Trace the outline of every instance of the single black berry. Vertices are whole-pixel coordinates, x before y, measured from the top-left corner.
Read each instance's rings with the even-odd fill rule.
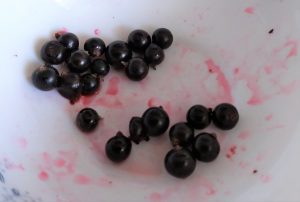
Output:
[[[169,119],[168,114],[164,111],[162,107],[152,107],[148,109],[147,109],[142,116],[143,122],[143,124],[147,131],[147,135],[150,136],[159,136],[166,132],[169,126]]]
[[[110,70],[110,66],[109,65],[105,60],[97,58],[98,59],[95,59],[92,63],[90,67],[91,72],[103,77],[107,75],[108,74]]]
[[[67,74],[63,74],[60,79],[60,84],[58,88],[57,89],[60,94],[64,97],[68,99],[73,103],[77,101],[80,98],[82,89],[81,82],[79,75],[78,75],[74,73],[69,73]]]
[[[114,162],[119,163],[127,159],[130,154],[132,145],[130,139],[123,135],[123,133],[119,131],[116,135],[108,140],[105,147],[106,154],[109,159]]]
[[[196,162],[190,151],[189,151],[185,149],[177,149],[177,148],[169,151],[165,157],[164,163],[165,167],[169,174],[170,174],[175,177],[180,178],[185,178],[191,175],[195,169],[196,166]]]
[[[58,42],[62,44],[66,49],[68,52],[72,52],[78,50],[79,44],[79,40],[77,36],[75,34],[71,33],[64,33],[62,34],[57,38]]]
[[[145,51],[145,56],[144,54],[145,60],[151,67],[154,67],[161,63],[164,59],[164,51],[157,45],[153,43],[151,43]]]
[[[215,135],[214,134],[206,133],[199,133],[195,138],[193,145],[193,155],[200,161],[206,162],[210,162],[216,159],[219,154],[220,150],[220,146],[218,141]]]
[[[106,56],[109,62],[112,64],[123,62],[127,62],[131,59],[132,55],[132,52],[127,43],[126,43],[122,41],[114,41],[108,45],[106,52]]]
[[[143,126],[143,122],[142,118],[138,117],[132,117],[131,121],[130,119],[129,128],[130,138],[134,143],[139,144],[142,140],[149,141],[149,136],[147,135],[147,131],[145,127]]]
[[[61,63],[64,62],[66,54],[66,48],[61,44],[57,41],[53,41],[50,41],[44,44],[41,49],[41,58],[47,63],[56,65]]]
[[[203,129],[207,127],[211,122],[211,109],[209,109],[201,105],[193,105],[188,111],[186,116],[188,124],[194,128],[195,129]]]
[[[169,133],[169,137],[173,146],[176,146],[187,147],[191,145],[193,141],[194,137],[194,130],[188,124],[183,122],[178,122],[180,123],[177,123],[171,127]]]
[[[146,64],[144,60],[140,58],[133,58],[129,61],[128,65],[125,70],[126,74],[128,78],[134,81],[139,81],[145,78],[147,75],[149,71],[149,67],[148,64]]]
[[[89,132],[93,131],[97,127],[98,123],[101,118],[95,110],[91,108],[83,108],[78,114],[76,120],[76,124],[81,131],[85,132]]]
[[[99,78],[91,74],[87,73],[87,74],[81,76],[82,93],[82,95],[86,95],[86,96],[95,94],[99,89],[100,87],[100,83]]]
[[[32,81],[35,87],[41,90],[46,91],[52,90],[53,88],[57,87],[59,80],[59,75],[58,71],[54,68],[50,66],[42,66],[35,70],[32,75]]]
[[[106,47],[105,43],[102,39],[94,37],[92,38],[91,38],[87,40],[86,41],[84,45],[84,50],[88,51],[89,55],[94,56],[101,56],[105,51]]]
[[[144,52],[146,48],[150,45],[151,41],[151,37],[150,36],[146,31],[137,29],[131,32],[128,37],[128,43],[131,49],[136,52]]]
[[[91,62],[90,61],[89,55],[85,52],[81,50],[76,50],[78,51],[73,52],[70,57],[68,61],[68,68],[69,68],[71,72],[78,73],[82,73],[88,70],[89,67]]]
[[[213,111],[212,119],[214,124],[219,128],[225,130],[229,130],[235,127],[239,119],[239,114],[237,109],[231,104],[227,103],[222,103],[224,104],[219,104]]]
[[[152,36],[152,41],[163,49],[166,49],[170,47],[173,41],[173,36],[169,29],[164,28],[160,28],[156,30],[155,30]]]

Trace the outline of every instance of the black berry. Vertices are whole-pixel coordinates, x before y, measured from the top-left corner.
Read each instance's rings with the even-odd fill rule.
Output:
[[[159,136],[166,132],[169,126],[169,119],[168,114],[164,111],[162,107],[151,107],[145,111],[142,117],[143,121],[143,124],[147,131],[147,135],[150,136]]]
[[[128,65],[125,70],[126,74],[128,78],[134,81],[139,81],[145,78],[147,75],[149,71],[149,67],[145,62],[143,59],[139,58],[133,58],[129,61]]]
[[[78,38],[75,34],[71,33],[64,33],[57,38],[58,42],[62,44],[65,47],[68,52],[72,52],[78,50],[79,44],[79,40]]]
[[[149,141],[149,137],[148,137],[146,129],[143,125],[143,121],[142,118],[138,117],[132,117],[131,121],[130,119],[129,128],[130,138],[134,143],[139,144],[142,140]]]
[[[237,109],[232,105],[227,103],[222,103],[224,104],[220,104],[213,110],[213,114],[212,119],[214,124],[219,128],[225,130],[229,130],[235,127],[239,119],[239,114]]]
[[[163,49],[166,49],[170,47],[173,41],[173,36],[169,29],[164,28],[160,28],[156,30],[155,30],[152,36],[152,41]]]
[[[194,130],[187,124],[183,122],[179,122],[181,123],[177,123],[170,128],[169,135],[172,145],[175,146],[187,147],[191,145],[193,141],[194,135]]]
[[[42,66],[34,71],[32,75],[32,81],[35,87],[41,90],[46,91],[52,90],[53,88],[57,87],[59,79],[59,75],[58,71],[54,68],[49,66]]]
[[[82,76],[81,77],[82,93],[82,95],[92,95],[96,93],[99,89],[100,87],[100,83],[99,78],[89,73]]]
[[[91,72],[103,77],[107,75],[108,74],[110,70],[110,66],[109,65],[105,60],[100,59],[96,58],[98,59],[95,59],[92,63],[90,67]]]
[[[81,131],[85,132],[89,132],[93,131],[97,127],[98,123],[101,118],[95,110],[90,108],[83,108],[78,114],[76,120],[76,124]]]
[[[70,57],[68,61],[68,68],[69,68],[71,72],[78,73],[82,73],[88,70],[89,67],[91,62],[90,61],[89,55],[85,52],[81,50],[76,50],[78,51],[73,52]]]
[[[68,99],[73,103],[77,101],[80,98],[81,94],[81,90],[82,88],[80,78],[77,74],[73,73],[69,73],[61,76],[60,80],[60,84],[58,88],[57,89],[60,94],[64,97]]]
[[[107,57],[109,62],[112,64],[123,62],[127,62],[131,59],[132,55],[132,52],[127,43],[126,43],[122,41],[115,41],[111,43],[110,43],[106,51],[106,57]]]
[[[185,178],[191,175],[195,169],[196,166],[196,162],[192,155],[188,150],[184,149],[171,149],[167,154],[164,161],[165,167],[169,174],[170,174],[175,177],[180,178]]]
[[[209,109],[201,105],[194,105],[188,110],[187,115],[187,123],[195,129],[203,129],[207,127],[211,122],[211,109]]]
[[[105,149],[107,157],[112,161],[118,163],[123,161],[127,159],[130,154],[132,145],[130,139],[125,136],[124,136],[122,132],[118,132],[115,136],[111,138],[107,141]]]
[[[131,49],[136,52],[144,52],[146,48],[150,45],[151,41],[151,37],[150,36],[146,31],[142,30],[135,30],[131,32],[128,37],[128,43]]]
[[[206,162],[210,162],[216,159],[219,154],[220,150],[220,146],[218,141],[214,134],[204,133],[199,133],[195,138],[193,145],[193,155],[200,161]]]
[[[46,63],[50,64],[54,64],[56,65],[61,63],[64,62],[66,54],[66,48],[61,44],[57,41],[49,41],[42,46],[41,51],[41,57]]]
[[[94,56],[101,56],[105,51],[106,47],[105,43],[102,39],[94,37],[89,39],[85,42],[84,46],[84,50],[88,51],[89,55]]]
[[[144,54],[145,60],[151,67],[154,67],[161,63],[164,59],[164,51],[157,45],[153,43],[151,43],[145,51],[145,56]]]

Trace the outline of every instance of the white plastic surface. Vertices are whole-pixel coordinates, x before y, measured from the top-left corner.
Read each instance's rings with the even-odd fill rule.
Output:
[[[22,1],[2,1],[0,12],[0,54],[1,58],[0,73],[1,110],[0,123],[0,171],[6,182],[0,184],[0,202],[23,201],[64,202],[177,202],[181,201],[196,202],[229,202],[300,201],[300,173],[299,148],[300,94],[300,57],[298,52],[300,35],[300,1],[292,0],[241,1],[237,0],[146,1],[130,0],[80,0],[76,1],[66,0]],[[132,29],[143,29],[151,33],[158,27],[167,27],[174,35],[174,43],[165,53],[166,59],[155,71],[151,70],[147,78],[139,83],[130,81],[120,72],[112,71],[104,80],[99,94],[91,98],[83,98],[76,105],[71,105],[55,91],[43,92],[36,89],[30,81],[31,72],[42,63],[38,53],[42,44],[52,38],[56,31],[66,30],[77,34],[80,38],[81,47],[85,40],[94,35],[104,39],[107,44],[115,40],[125,40]],[[212,126],[204,130],[217,133],[222,149],[218,159],[210,164],[198,163],[193,175],[183,180],[174,178],[166,173],[163,164],[164,156],[171,147],[168,138],[168,134],[133,147],[131,157],[121,165],[114,165],[107,160],[103,151],[106,140],[120,130],[127,134],[129,121],[132,116],[139,116],[151,105],[161,105],[168,111],[172,123],[185,120],[185,114],[191,105],[198,104],[213,107],[222,102],[232,102],[240,111],[240,121],[237,127],[230,131],[221,131]],[[78,111],[85,107],[94,107],[104,119],[94,134],[84,135],[75,127],[74,120]]]

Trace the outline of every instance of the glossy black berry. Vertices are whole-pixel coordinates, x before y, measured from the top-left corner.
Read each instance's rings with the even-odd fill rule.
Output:
[[[60,80],[60,84],[58,88],[57,89],[60,94],[64,97],[68,99],[73,103],[77,101],[80,98],[82,89],[80,77],[77,74],[73,73],[69,73],[61,76]]]
[[[60,43],[66,48],[68,52],[72,52],[78,50],[79,45],[79,41],[78,37],[75,34],[71,33],[64,33],[60,35],[57,39],[59,43]]]
[[[200,161],[206,162],[210,162],[216,159],[219,154],[220,150],[220,146],[218,141],[215,135],[214,134],[204,133],[199,133],[195,138],[193,145],[193,155]]]
[[[169,29],[164,28],[160,28],[156,30],[155,30],[152,36],[152,41],[163,49],[166,49],[170,47],[173,41],[173,36]]]
[[[100,86],[100,83],[99,78],[93,75],[88,73],[89,74],[82,75],[81,78],[82,91],[81,93],[86,96],[95,94],[99,90]]]
[[[73,52],[70,57],[68,61],[68,68],[69,68],[71,72],[78,73],[82,73],[88,70],[89,67],[91,62],[88,54],[85,52],[81,50],[76,50],[78,51]]]
[[[41,51],[41,58],[47,63],[56,65],[61,63],[64,62],[66,54],[66,48],[61,44],[57,41],[49,41],[42,46]]]
[[[58,85],[59,78],[59,74],[57,70],[56,69],[49,66],[42,66],[35,70],[32,75],[32,81],[35,87],[41,90],[46,91],[52,90],[54,88]]]
[[[78,114],[76,118],[76,124],[81,131],[85,132],[89,132],[93,131],[97,127],[98,123],[101,118],[95,110],[91,108],[83,108]]]
[[[122,41],[115,41],[111,43],[110,43],[106,51],[106,56],[109,62],[112,64],[123,62],[126,62],[130,60],[132,56],[132,52],[127,43],[126,43]]]
[[[167,154],[164,161],[165,167],[169,174],[170,174],[175,177],[180,178],[185,178],[191,175],[194,171],[196,166],[196,162],[190,151],[189,151],[185,149],[171,149]]]
[[[86,41],[84,45],[84,50],[88,51],[89,55],[94,56],[101,56],[105,51],[106,47],[105,43],[102,39],[94,37],[92,38],[91,38],[87,40]]]
[[[239,114],[237,109],[232,105],[228,103],[222,103],[224,104],[220,104],[213,110],[213,114],[212,119],[214,124],[219,128],[225,130],[229,130],[235,127],[238,122],[239,118]]]
[[[162,107],[152,107],[148,109],[147,109],[142,116],[143,122],[143,124],[147,131],[147,135],[150,136],[159,136],[166,132],[169,126],[169,119],[168,114],[164,111]]]
[[[164,51],[157,45],[153,43],[151,43],[145,51],[145,53],[144,57],[146,62],[152,67],[154,67],[161,63],[164,59]]]
[[[207,127],[211,122],[211,113],[212,115],[211,109],[209,109],[201,105],[194,105],[188,110],[186,118],[189,125],[195,129],[203,129]]]
[[[103,77],[107,75],[109,72],[110,71],[110,67],[108,63],[105,60],[101,59],[97,59],[99,58],[95,59],[92,63],[90,67],[91,72]]]
[[[149,136],[147,135],[147,131],[145,127],[143,126],[143,122],[142,118],[138,117],[132,117],[131,121],[130,119],[129,128],[130,138],[134,143],[139,144],[142,140],[149,141]]]
[[[126,66],[125,72],[127,76],[130,80],[136,81],[140,81],[146,77],[149,71],[149,67],[148,64],[146,64],[144,60],[140,58],[132,58],[129,62],[127,68]]]
[[[144,52],[146,48],[150,45],[151,41],[151,37],[150,36],[146,31],[142,30],[135,30],[131,32],[128,37],[128,43],[131,49],[136,52]]]
[[[122,132],[118,132],[115,136],[111,138],[107,141],[105,149],[107,157],[112,161],[118,163],[119,163],[127,159],[130,154],[132,145],[130,139],[125,136],[124,136]]]
[[[173,146],[176,146],[187,147],[191,145],[193,141],[194,137],[194,130],[187,124],[183,122],[178,122],[180,123],[177,123],[171,127],[169,133],[169,137]]]

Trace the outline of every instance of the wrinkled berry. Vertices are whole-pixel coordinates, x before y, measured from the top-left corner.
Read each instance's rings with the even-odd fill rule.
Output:
[[[53,41],[50,41],[44,44],[41,49],[41,58],[47,63],[56,65],[61,63],[64,62],[66,54],[66,48],[61,44],[57,41]]]

